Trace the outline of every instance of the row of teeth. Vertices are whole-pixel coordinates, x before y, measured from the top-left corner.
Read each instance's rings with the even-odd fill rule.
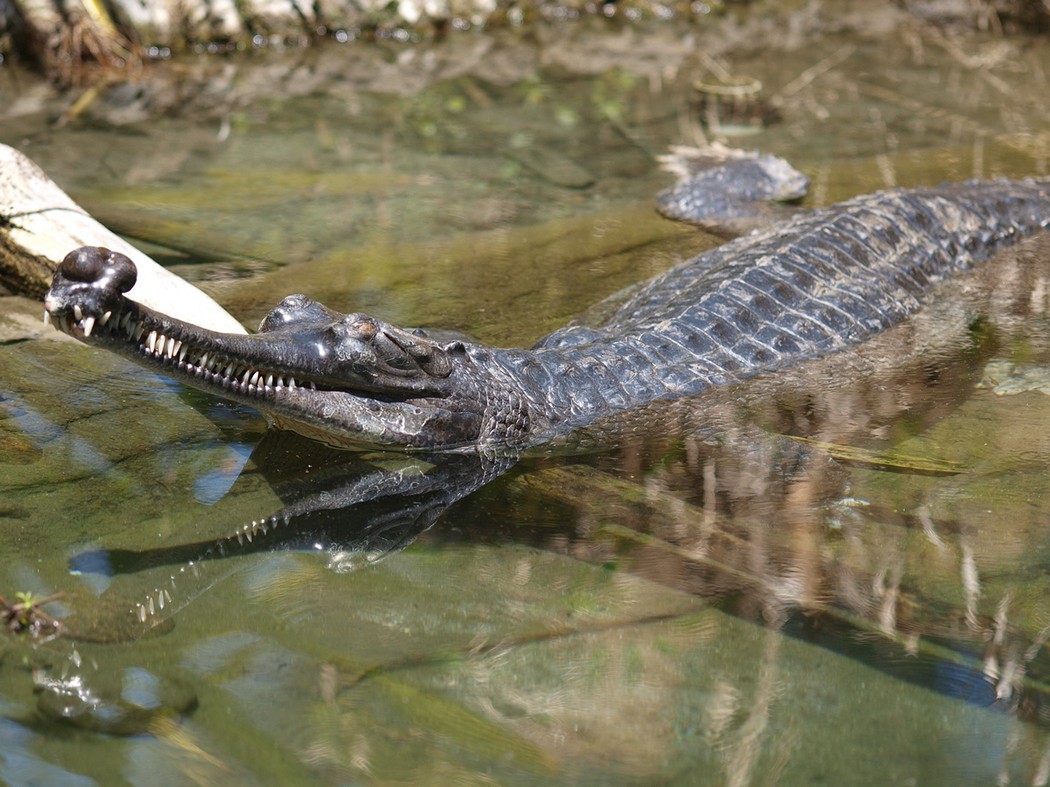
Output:
[[[96,319],[93,315],[85,317],[82,309],[79,305],[75,305],[73,309],[75,322],[77,322],[82,330],[85,337],[90,337],[96,324]],[[101,317],[97,318],[98,325],[106,326],[112,318],[112,311],[107,311]],[[49,311],[45,308],[43,320],[46,326],[50,323],[51,315]],[[126,327],[132,316],[128,313],[123,315],[123,322]]]
[[[91,315],[85,316],[82,309],[79,305],[74,305],[72,318],[66,317],[67,328],[71,327],[72,323],[77,323],[85,337],[90,337],[94,331],[96,324],[109,327],[111,331],[124,330],[130,339],[133,335],[136,341],[140,340],[143,332],[132,319],[132,312],[118,313],[117,319],[113,320],[113,311],[107,311],[98,318]],[[51,313],[45,308],[43,321],[45,325],[50,323]]]
[[[111,333],[123,332],[131,340],[144,343],[147,352],[157,357],[183,364],[192,348],[186,343],[153,330],[148,332],[133,316],[131,311],[117,313],[115,319],[112,311],[108,311],[97,318],[91,315],[85,316],[80,305],[73,305],[73,318],[82,330],[85,337],[90,337],[97,326],[108,327]],[[297,385],[295,377],[278,375],[235,364],[218,356],[203,352],[192,365],[202,373],[210,373],[225,380],[236,380],[243,384],[258,387],[295,389]],[[45,310],[44,317],[45,324],[50,321],[50,313]],[[310,382],[307,387],[316,391],[316,385]]]
[[[228,380],[238,380],[244,385],[261,386],[294,389],[297,384],[294,377],[277,375],[232,363],[220,357],[204,352],[192,363],[196,368]],[[146,335],[145,344],[146,350],[156,356],[184,364],[191,347],[178,340],[152,330]]]
[[[223,557],[227,554],[226,544],[235,537],[240,545],[244,545],[245,539],[251,544],[254,536],[267,534],[272,526],[275,530],[282,522],[287,525],[289,520],[286,514],[281,520],[279,513],[263,519],[254,520],[240,528],[231,536],[220,541],[216,547],[209,548],[205,553],[204,558],[214,551]],[[165,587],[160,587],[147,594],[145,601],[136,603],[135,608],[131,610],[141,623],[145,624],[162,611],[173,604],[173,594]],[[177,591],[176,577],[189,571],[196,576],[200,576],[196,561],[190,561],[177,572],[169,577],[171,588]]]

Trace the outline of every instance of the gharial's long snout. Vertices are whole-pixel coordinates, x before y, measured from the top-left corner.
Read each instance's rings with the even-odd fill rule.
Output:
[[[91,246],[70,251],[59,267],[45,301],[45,320],[51,319],[59,329],[93,345],[103,347],[196,388],[258,407],[276,423],[332,444],[363,447],[450,448],[475,443],[482,432],[486,402],[478,397],[473,380],[455,380],[456,359],[466,356],[462,342],[444,345],[419,332],[408,331],[360,313],[342,314],[300,294],[286,297],[263,321],[258,334],[234,334],[212,331],[148,308],[125,296],[137,281],[135,264],[122,254]]]

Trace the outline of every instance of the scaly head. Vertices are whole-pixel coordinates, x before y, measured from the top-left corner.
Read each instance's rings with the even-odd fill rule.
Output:
[[[302,295],[288,296],[263,320],[258,335],[221,334],[146,308],[125,296],[137,279],[134,263],[122,254],[87,246],[69,253],[60,265],[45,301],[46,313],[60,329],[84,341],[120,353],[162,373],[207,392],[256,406],[280,426],[337,446],[415,449],[448,449],[487,443],[515,444],[528,428],[524,409],[508,431],[506,413],[500,413],[500,428],[494,428],[488,400],[495,394],[473,362],[470,346],[458,341],[442,344],[417,331],[411,332],[361,314],[342,314]]]

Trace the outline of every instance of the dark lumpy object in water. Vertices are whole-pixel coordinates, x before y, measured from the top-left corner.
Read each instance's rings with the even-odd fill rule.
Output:
[[[87,671],[59,678],[45,676],[38,679],[38,709],[45,718],[93,731],[114,735],[135,735],[153,731],[157,721],[190,713],[198,706],[196,692],[186,681],[175,678],[160,677],[142,667],[129,667],[118,671],[91,673]]]
[[[657,207],[660,212],[673,219],[717,227],[723,223],[729,225],[731,219],[760,216],[768,212],[767,201],[793,201],[802,198],[808,189],[808,179],[784,160],[774,156],[736,151],[716,147],[705,151],[682,149],[667,158],[670,167],[681,175],[679,182],[657,196]]]

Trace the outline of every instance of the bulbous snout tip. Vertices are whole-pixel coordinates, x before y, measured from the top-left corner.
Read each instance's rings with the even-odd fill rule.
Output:
[[[76,249],[68,253],[58,267],[55,274],[55,280],[64,279],[68,281],[112,288],[122,294],[127,292],[135,285],[137,278],[137,269],[133,261],[125,255],[102,247],[87,246]]]

